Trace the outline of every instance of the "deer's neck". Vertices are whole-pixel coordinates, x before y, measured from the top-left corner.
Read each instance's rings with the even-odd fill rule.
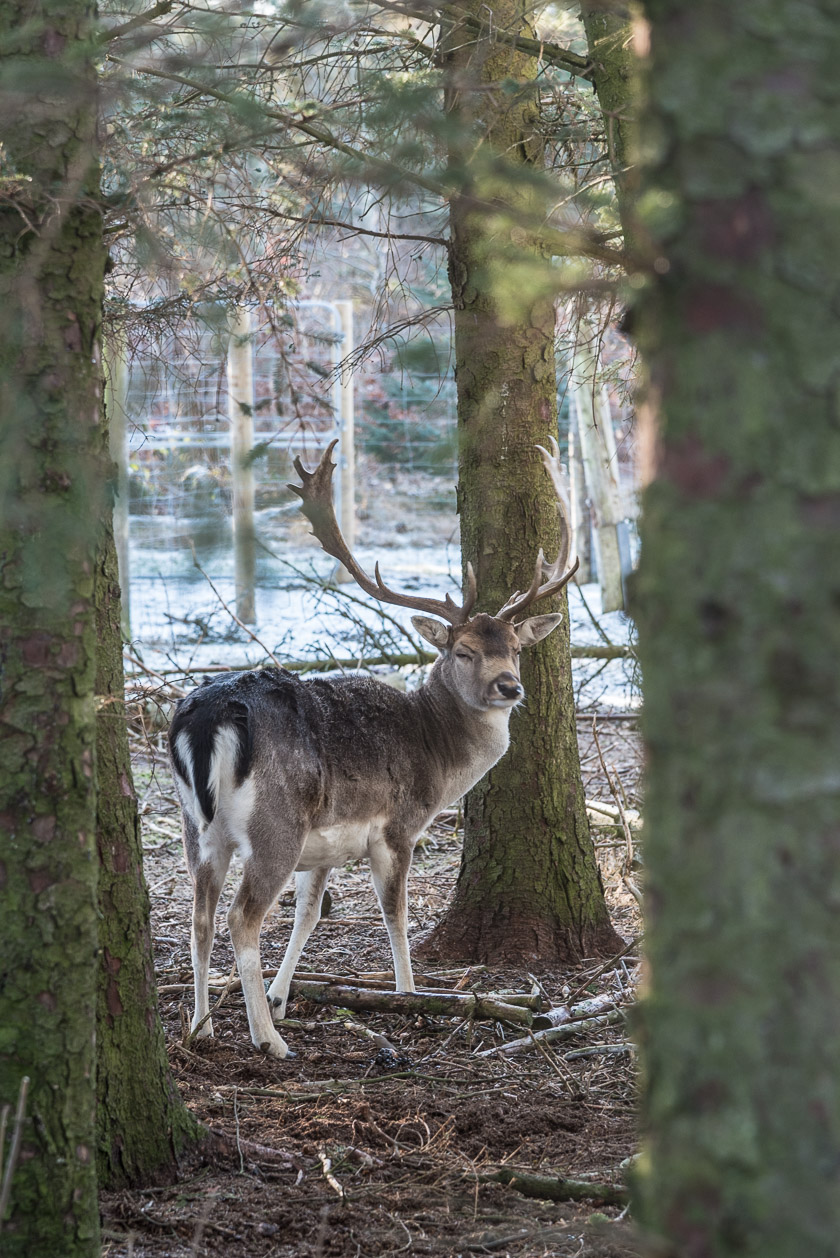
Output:
[[[437,761],[446,782],[447,803],[452,803],[468,791],[504,754],[509,744],[509,708],[476,709],[469,706],[445,684],[435,667],[427,681],[416,693],[424,745]]]

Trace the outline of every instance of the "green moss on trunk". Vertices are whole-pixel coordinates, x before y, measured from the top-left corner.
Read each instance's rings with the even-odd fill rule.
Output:
[[[627,4],[617,4],[612,0],[585,0],[581,5],[581,15],[587,39],[589,55],[592,63],[592,79],[602,113],[606,148],[620,198],[625,189],[636,105],[636,66]]]
[[[32,1078],[22,1148],[0,1246],[8,1258],[91,1258],[99,1252],[96,1201],[94,1047],[97,929],[96,890],[93,576],[97,520],[104,506],[102,496],[99,326],[105,253],[98,210],[93,77],[79,42],[90,38],[93,6],[73,1],[57,6],[0,4],[0,29],[10,50],[3,69],[21,89],[4,104],[4,193],[0,210],[0,502],[0,667],[0,918],[3,923],[3,963],[0,975],[0,1103],[14,1103],[22,1075]]]
[[[840,31],[836,5],[744,0],[737,5],[650,0],[653,58],[642,144],[648,160],[639,208],[656,266],[638,320],[651,375],[650,410],[658,412],[656,478],[646,493],[638,606],[649,766],[644,827],[648,876],[650,985],[642,1019],[648,1140],[638,1202],[647,1225],[668,1236],[682,1255],[834,1258],[840,1234],[840,951],[837,940],[840,899],[840,456],[837,281],[840,252],[840,148],[836,84]]]

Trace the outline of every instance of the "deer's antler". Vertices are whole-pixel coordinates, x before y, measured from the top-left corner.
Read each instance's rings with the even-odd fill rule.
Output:
[[[336,465],[331,462],[331,455],[337,443],[337,438],[326,448],[316,469],[311,473],[304,468],[299,457],[294,459],[294,467],[302,482],[301,486],[289,484],[288,488],[302,499],[302,510],[312,525],[313,534],[327,553],[343,564],[354,580],[366,593],[383,602],[433,614],[455,626],[466,622],[477,597],[475,576],[471,564],[467,565],[467,594],[462,606],[457,605],[448,594],[441,600],[418,597],[391,590],[381,579],[378,562],[375,567],[375,580],[368,576],[353,557],[341,532],[335,515],[332,498],[332,476]]]
[[[572,548],[572,534],[565,476],[559,461],[559,448],[555,439],[550,436],[551,452],[541,446],[537,446],[550,477],[557,497],[562,529],[561,547],[555,562],[549,565],[545,560],[542,549],[538,553],[533,581],[527,591],[513,593],[496,615],[498,619],[509,621],[539,599],[558,593],[568,582],[580,566],[578,558],[569,569],[565,571]]]

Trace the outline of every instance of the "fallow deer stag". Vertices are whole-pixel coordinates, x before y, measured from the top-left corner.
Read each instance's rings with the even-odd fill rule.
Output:
[[[206,682],[179,702],[169,734],[172,764],[182,807],[185,850],[194,890],[191,942],[195,989],[193,1026],[201,1037],[213,1034],[208,1014],[208,972],[217,904],[231,857],[236,852],[245,868],[227,917],[254,1045],[273,1057],[284,1058],[289,1051],[273,1022],[283,1018],[295,965],[316,922],[330,869],[357,858],[367,858],[390,940],[397,991],[414,991],[407,933],[407,878],[417,837],[441,809],[463,796],[508,748],[510,712],[524,696],[519,674],[519,650],[544,638],[561,622],[561,615],[543,615],[512,623],[532,602],[561,590],[578,566],[567,570],[569,534],[558,558],[549,568],[540,552],[533,581],[527,592],[514,594],[496,615],[469,614],[476,601],[476,581],[469,566],[464,604],[398,593],[385,586],[377,566],[372,580],[354,560],[340,532],[331,501],[333,441],[312,474],[294,460],[303,486],[292,486],[322,548],[345,566],[362,589],[380,601],[414,609],[413,626],[440,653],[423,686],[406,694],[365,676],[303,679],[277,668],[225,675]],[[259,946],[263,918],[295,871],[296,903],[293,929],[280,970],[265,994]]]

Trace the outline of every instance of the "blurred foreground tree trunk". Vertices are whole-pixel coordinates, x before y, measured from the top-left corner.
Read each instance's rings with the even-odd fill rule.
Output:
[[[14,1106],[22,1075],[32,1079],[6,1219],[0,1221],[0,1250],[10,1258],[98,1255],[95,1112],[96,892],[95,693],[96,641],[94,577],[97,524],[104,507],[103,485],[100,326],[105,256],[98,198],[94,72],[84,50],[93,39],[93,5],[86,0],[68,0],[61,4],[0,4],[0,26],[6,53],[0,84],[3,110],[3,195],[0,204],[0,395],[2,399],[2,520],[0,524],[0,622],[2,626],[2,691],[0,695],[0,917],[3,923],[3,959],[0,974],[0,1103]]]
[[[109,461],[102,406],[101,319],[105,262],[96,142],[96,79],[89,55],[95,39],[94,8],[85,2],[68,5],[0,6],[7,51],[0,87],[4,116],[0,251],[0,382],[3,415],[0,496],[0,622],[3,632],[0,702],[0,914],[3,924],[3,964],[0,973],[0,1104],[14,1107],[23,1076],[31,1081],[10,1202],[0,1225],[3,1255],[98,1255],[97,1160],[107,1182],[135,1181],[168,1166],[195,1125],[178,1099],[170,1076],[155,1007],[150,942],[123,711],[118,591],[111,573]],[[104,975],[99,1032],[96,1037],[98,949]],[[97,837],[104,872],[97,876]],[[97,1139],[96,1079],[100,1084]]]
[[[479,610],[497,612],[513,590],[528,588],[539,547],[552,559],[560,546],[557,505],[535,446],[557,433],[554,289],[557,276],[535,239],[547,208],[540,180],[544,165],[534,58],[510,48],[504,33],[529,34],[524,2],[506,0],[493,6],[492,26],[480,34],[453,16],[442,38],[447,77],[447,108],[453,125],[449,165],[459,190],[451,199],[449,268],[454,307],[460,455],[458,496],[464,565],[471,560],[478,579]],[[426,951],[480,961],[549,964],[609,953],[622,945],[611,927],[590,835],[580,771],[570,661],[566,597],[536,606],[536,613],[564,610],[565,625],[522,657],[525,709],[512,716],[512,749],[467,796],[462,863],[454,896],[445,914],[424,945]],[[479,0],[468,0],[457,7],[460,18],[482,19],[487,13]],[[532,232],[517,223],[518,215],[534,225]]]
[[[652,44],[641,152],[647,157],[638,212],[648,234],[650,287],[639,308],[639,335],[651,375],[647,417],[655,477],[645,495],[638,603],[648,761],[645,822],[650,988],[643,1006],[647,1152],[638,1190],[643,1222],[668,1237],[679,1255],[835,1258],[840,1234],[840,719],[840,355],[840,124],[836,70],[840,54],[840,11],[837,4],[648,0]]]

